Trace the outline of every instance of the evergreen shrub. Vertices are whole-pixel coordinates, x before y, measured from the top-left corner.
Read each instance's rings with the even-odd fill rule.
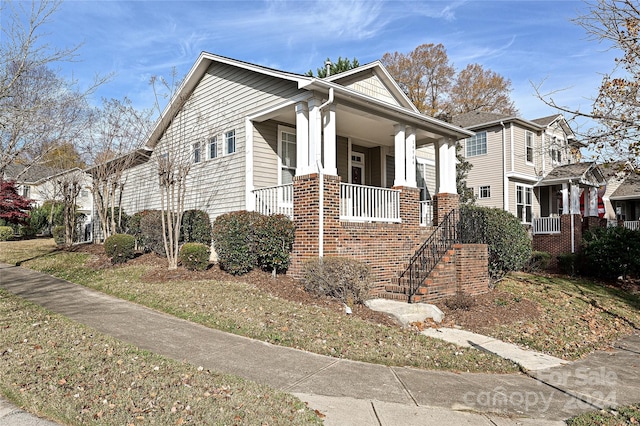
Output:
[[[105,252],[113,264],[124,263],[133,258],[135,254],[135,239],[133,236],[125,234],[114,234],[107,238],[104,243]]]
[[[205,270],[209,266],[210,250],[210,246],[200,243],[185,243],[181,248],[179,254],[179,260],[186,269],[201,271]]]

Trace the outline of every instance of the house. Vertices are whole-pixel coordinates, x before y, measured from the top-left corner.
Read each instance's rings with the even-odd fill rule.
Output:
[[[172,157],[190,162],[184,209],[204,209],[213,221],[220,214],[238,210],[255,210],[266,214],[282,213],[291,216],[297,226],[290,275],[299,275],[304,260],[320,256],[338,255],[355,257],[371,264],[381,291],[395,277],[431,230],[432,220],[437,225],[457,204],[455,162],[456,140],[472,136],[473,132],[419,113],[379,61],[322,79],[287,72],[203,52],[166,108],[146,144],[150,159],[128,169],[122,181],[121,207],[129,214],[148,209],[161,209],[157,164]]]
[[[80,231],[78,237],[80,241],[90,241],[92,237],[92,228],[93,200],[90,187],[90,178],[85,172],[78,168],[66,170],[61,170],[37,164],[28,167],[18,164],[11,164],[6,167],[3,178],[15,181],[19,194],[34,201],[34,207],[40,207],[47,201],[60,201],[61,186],[67,183],[75,182],[79,187],[76,200],[77,212],[83,215],[83,220],[78,225]]]
[[[640,174],[634,170],[623,170],[618,172],[609,180],[607,188],[608,198],[607,202],[611,205],[611,209],[607,217],[610,221],[609,223],[620,224],[630,229],[640,230]]]
[[[574,134],[562,115],[558,114],[533,120],[493,113],[473,112],[454,117],[452,122],[477,133],[473,136],[464,140],[462,148],[465,159],[473,165],[467,176],[467,186],[473,188],[477,204],[483,206],[501,208],[510,212],[521,219],[522,223],[532,225],[537,218],[557,217],[562,214],[582,212],[583,216],[598,216],[603,210],[598,211],[598,188],[605,184],[603,174],[595,163],[579,163],[581,143],[577,141]]]

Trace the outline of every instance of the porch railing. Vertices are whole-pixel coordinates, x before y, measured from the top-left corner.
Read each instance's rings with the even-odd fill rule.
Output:
[[[281,185],[257,189],[252,191],[255,197],[255,208],[257,212],[267,215],[276,214],[283,214],[293,218],[293,184],[284,184],[286,185]]]
[[[628,229],[633,230],[640,230],[640,220],[636,221],[624,221],[623,226]]]
[[[557,234],[561,233],[561,224],[560,217],[546,217],[542,218],[534,218],[532,222],[533,233],[534,235],[543,234]]]
[[[433,203],[430,199],[426,201],[420,201],[420,226],[433,226]]]
[[[400,191],[390,189],[352,184],[340,183],[340,219],[348,221],[381,222],[400,222]]]

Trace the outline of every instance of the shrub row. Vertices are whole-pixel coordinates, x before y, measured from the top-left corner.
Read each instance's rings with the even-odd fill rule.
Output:
[[[232,274],[237,275],[247,273],[255,267],[271,270],[275,273],[286,270],[289,265],[291,248],[294,238],[294,224],[287,216],[281,215],[266,216],[256,212],[242,211],[236,211],[218,216],[213,224],[213,240],[219,263],[222,269]]]

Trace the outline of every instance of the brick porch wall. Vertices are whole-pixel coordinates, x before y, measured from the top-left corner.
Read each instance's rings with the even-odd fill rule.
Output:
[[[487,244],[455,244],[452,249],[446,255],[426,281],[424,287],[420,289],[418,297],[413,297],[416,302],[432,303],[445,298],[454,296],[458,291],[471,296],[482,294],[489,291],[488,252]]]
[[[400,209],[401,223],[365,223],[340,221],[340,176],[324,176],[323,195],[324,233],[324,256],[343,256],[357,259],[370,265],[375,279],[373,292],[375,296],[383,292],[386,285],[390,284],[406,266],[410,257],[431,232],[431,227],[420,227],[419,206],[419,190],[415,188],[401,187],[394,188],[400,191]],[[291,264],[287,274],[300,279],[303,265],[306,260],[318,257],[319,243],[319,174],[294,177],[294,218],[296,227]],[[455,260],[460,258],[458,266],[454,264],[452,272],[439,276],[439,287],[451,287],[455,293],[459,279],[466,279],[465,287],[476,294],[482,286],[479,282],[486,276],[483,286],[488,287],[488,277],[486,247],[484,258],[478,250],[464,247],[456,248]],[[437,209],[441,218],[450,210],[458,207],[458,196],[454,194],[437,194],[443,200],[434,207],[434,216]],[[484,262],[484,272],[480,271],[482,262]],[[468,271],[456,271],[461,268],[468,268]]]
[[[549,267],[553,268],[557,267],[557,256],[561,254],[572,253],[571,232],[571,215],[561,215],[560,230],[561,234],[551,234],[533,235],[532,248],[535,251],[544,251],[550,253],[551,257]],[[574,251],[579,253],[582,237],[582,217],[578,214],[574,214]]]
[[[375,277],[374,292],[378,292],[395,277],[429,232],[431,228],[421,227],[419,221],[419,190],[415,188],[393,188],[401,190],[400,199],[400,212],[402,223],[365,223],[340,221],[340,176],[324,176],[323,200],[324,226],[324,256],[341,256],[354,258],[369,264]],[[318,256],[319,240],[319,174],[294,177],[294,217],[296,228],[292,254],[292,260],[287,274],[300,279],[304,261]]]

